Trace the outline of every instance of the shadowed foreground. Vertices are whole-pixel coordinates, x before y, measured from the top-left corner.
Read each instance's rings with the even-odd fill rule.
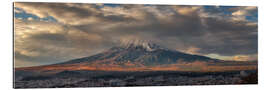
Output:
[[[243,84],[258,84],[257,75],[257,70],[250,70],[248,71],[244,71],[210,72],[190,72],[168,71],[154,71],[132,72],[108,71],[61,71],[55,72],[49,71],[45,73],[38,73],[26,72],[20,71],[22,72],[16,72],[17,76],[15,82],[15,88],[50,88],[67,87],[65,88],[72,87],[111,87],[134,86],[165,86],[188,85],[220,85]]]

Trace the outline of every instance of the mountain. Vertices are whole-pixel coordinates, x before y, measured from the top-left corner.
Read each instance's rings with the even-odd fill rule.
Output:
[[[168,49],[153,43],[141,42],[143,43],[132,43],[122,44],[118,46],[113,47],[101,53],[91,56],[72,60],[65,62],[49,65],[30,67],[20,68],[16,68],[16,70],[34,70],[38,71],[55,70],[91,70],[114,71],[134,71],[169,70],[176,70],[193,71],[210,70],[208,69],[214,70],[217,68],[216,65],[223,66],[227,66],[231,65],[235,66],[240,65],[245,65],[251,62],[232,62],[220,60],[198,55],[194,55],[181,52],[174,50]],[[243,68],[248,68],[246,67],[240,67]],[[229,65],[226,63],[230,63]],[[239,69],[239,67],[236,68]]]

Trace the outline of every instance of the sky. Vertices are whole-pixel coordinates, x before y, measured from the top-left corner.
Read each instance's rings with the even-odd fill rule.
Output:
[[[155,43],[165,47],[187,53],[206,56],[223,60],[246,61],[252,61],[257,60],[258,56],[258,9],[254,6],[204,6],[182,5],[146,5],[134,4],[130,5],[126,4],[100,4],[60,3],[16,2],[14,5],[14,39],[15,67],[24,67],[51,64],[62,62],[78,58],[94,55],[119,44],[125,41],[139,40],[155,42]]]

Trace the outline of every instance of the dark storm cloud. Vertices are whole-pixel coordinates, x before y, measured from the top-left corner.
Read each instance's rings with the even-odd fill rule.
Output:
[[[211,34],[211,36],[204,39],[217,39],[212,42],[206,43],[206,45],[197,45],[204,50],[200,51],[203,53],[210,53],[213,51],[209,48],[214,48],[214,52],[215,52],[222,55],[226,55],[245,54],[252,54],[257,53],[258,41],[257,29],[257,25],[248,25],[247,22],[241,21],[235,22],[220,20],[212,18],[208,18],[206,21],[206,22],[208,26],[206,29],[208,34]]]
[[[31,38],[32,38],[40,40],[43,39],[53,41],[67,41],[67,40],[63,34],[56,34],[42,33],[44,34],[40,34],[32,35]]]
[[[216,53],[222,55],[231,56],[229,55],[245,54],[245,55],[257,53],[257,25],[249,25],[250,22],[246,21],[237,21],[227,20],[227,18],[222,19],[218,18],[209,17],[205,18],[200,17],[199,14],[202,12],[195,12],[188,16],[177,14],[173,15],[173,21],[165,23],[159,22],[154,21],[148,24],[140,25],[128,26],[126,27],[124,26],[113,28],[111,34],[115,34],[123,35],[123,34],[134,35],[144,39],[153,39],[153,38],[161,40],[164,44],[164,42],[170,43],[167,38],[177,38],[173,42],[178,44],[171,45],[167,44],[166,46],[175,48],[179,48],[181,46],[180,48],[185,48],[189,46],[193,46],[199,48],[200,48],[200,53],[207,54]],[[153,36],[149,38],[148,35]],[[152,15],[151,18],[156,16]],[[152,20],[147,20],[150,21]]]

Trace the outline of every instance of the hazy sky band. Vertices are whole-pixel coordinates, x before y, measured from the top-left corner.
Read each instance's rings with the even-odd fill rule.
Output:
[[[127,41],[136,39],[152,41],[163,46],[183,52],[208,56],[215,58],[227,60],[257,60],[258,38],[257,22],[258,20],[257,7],[251,6],[243,6],[239,7],[235,6],[187,6],[179,5],[175,6],[169,5],[130,5],[108,4],[88,4],[66,3],[15,3],[14,7],[15,19],[14,23],[15,27],[15,66],[20,67],[38,65],[49,64],[66,61],[71,59],[90,56],[119,44],[119,41]]]

